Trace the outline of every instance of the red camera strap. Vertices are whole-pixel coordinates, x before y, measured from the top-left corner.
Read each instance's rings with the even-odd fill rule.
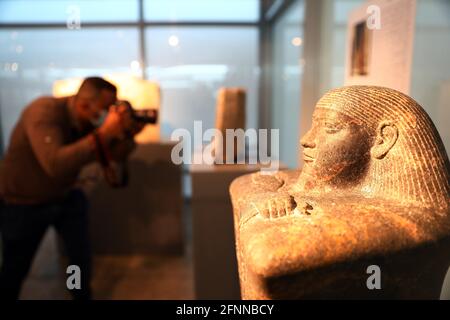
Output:
[[[101,166],[102,166],[105,178],[108,184],[115,188],[123,187],[126,183],[126,170],[124,171],[121,179],[118,178],[115,170],[112,165],[112,158],[109,151],[100,135],[96,129],[93,134],[95,142],[96,157]]]

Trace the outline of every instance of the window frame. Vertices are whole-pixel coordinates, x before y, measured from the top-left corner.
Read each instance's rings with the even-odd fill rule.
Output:
[[[146,54],[146,50],[145,29],[149,27],[157,27],[166,26],[171,27],[182,26],[228,26],[232,27],[241,26],[252,26],[260,29],[264,19],[262,14],[260,13],[259,21],[254,22],[242,21],[179,21],[173,22],[169,21],[153,22],[145,20],[144,0],[138,0],[138,20],[135,22],[87,22],[81,24],[81,28],[109,28],[134,27],[138,29],[139,35],[139,56],[142,74],[141,75],[143,79],[147,79],[146,71],[147,67]],[[59,29],[64,28],[65,30],[68,26],[64,23],[0,23],[0,29],[35,29],[52,28]],[[260,12],[262,6],[260,3]]]
[[[138,20],[133,22],[87,22],[81,24],[81,28],[109,28],[132,27],[138,28],[139,38],[139,55],[141,70],[141,78],[148,79],[146,72],[148,64],[146,60],[146,47],[145,32],[146,28],[166,26],[170,27],[197,26],[211,27],[221,26],[240,27],[238,26],[257,27],[259,34],[258,55],[259,67],[263,70],[262,66],[269,64],[272,58],[270,51],[271,29],[275,21],[293,4],[294,0],[260,0],[259,7],[259,20],[254,22],[244,21],[199,21],[153,22],[145,20],[144,0],[138,0]],[[269,128],[270,122],[270,94],[267,90],[270,79],[268,73],[262,72],[259,78],[258,100],[259,100],[258,124],[259,128]],[[66,23],[4,23],[0,22],[0,30],[5,29],[43,29],[47,28],[54,29],[67,29]],[[2,155],[3,147],[0,145],[0,158]],[[0,132],[0,141],[3,141],[2,132]]]

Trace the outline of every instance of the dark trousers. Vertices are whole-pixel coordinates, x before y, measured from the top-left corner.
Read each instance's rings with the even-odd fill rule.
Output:
[[[76,265],[80,267],[81,273],[81,289],[74,289],[70,291],[75,299],[91,299],[90,287],[91,267],[91,253],[88,232],[87,201],[85,196],[80,190],[72,190],[64,200],[48,204],[30,206],[22,205],[3,205],[0,217],[0,223],[3,248],[3,256],[0,274],[0,298],[7,299],[18,299],[22,284],[28,273],[36,252],[43,237],[49,226],[54,226],[64,243],[69,265]]]

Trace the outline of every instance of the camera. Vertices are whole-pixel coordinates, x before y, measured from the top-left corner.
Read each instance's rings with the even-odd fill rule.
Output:
[[[118,101],[115,106],[118,106],[125,105],[131,114],[131,116],[135,121],[146,124],[155,124],[157,123],[158,115],[158,110],[156,109],[143,109],[137,110],[133,109],[132,105],[127,101],[123,100],[124,101]]]
[[[144,123],[147,124],[156,124],[158,115],[158,111],[155,109],[150,109],[134,110],[133,108],[132,113],[132,117],[138,122]]]

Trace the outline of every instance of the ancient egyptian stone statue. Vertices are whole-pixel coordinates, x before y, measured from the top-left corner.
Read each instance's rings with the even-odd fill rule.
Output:
[[[450,262],[450,210],[449,161],[442,142],[431,120],[422,108],[411,98],[392,89],[369,86],[350,86],[329,91],[316,105],[311,128],[302,139],[304,165],[302,170],[282,171],[270,176],[257,173],[235,179],[230,188],[234,211],[236,243],[242,294],[244,299],[351,298],[438,298],[444,277]],[[380,277],[371,279],[373,266],[379,267]]]
[[[234,163],[237,159],[238,154],[244,152],[245,145],[237,143],[236,138],[230,139],[226,139],[226,130],[229,129],[245,129],[246,113],[245,114],[246,104],[246,93],[244,88],[223,88],[219,90],[217,101],[216,118],[216,129],[220,131],[221,135],[214,139],[214,152],[216,160],[216,163],[225,163],[229,162]],[[233,151],[231,154],[231,159],[227,157],[227,145],[230,144],[230,148],[232,143],[234,144]]]

